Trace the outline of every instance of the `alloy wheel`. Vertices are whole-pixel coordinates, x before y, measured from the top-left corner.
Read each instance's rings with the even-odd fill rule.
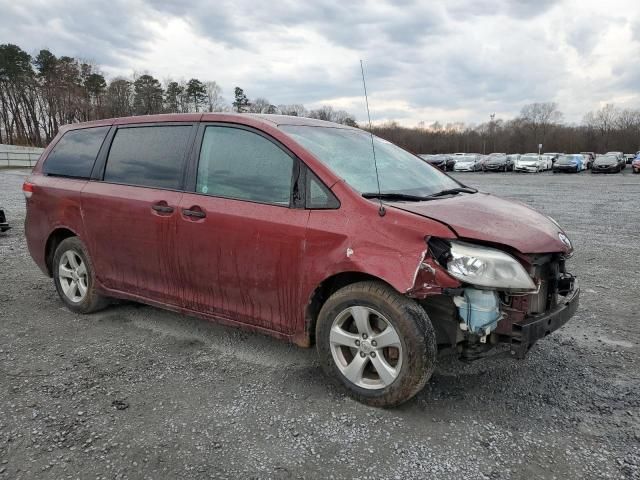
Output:
[[[330,346],[333,359],[340,372],[352,383],[362,388],[369,389],[381,389],[387,387],[397,379],[402,367],[402,343],[397,332],[390,322],[380,313],[368,307],[362,306],[351,306],[340,313],[333,322],[330,334]]]
[[[67,250],[60,258],[58,269],[58,274],[60,285],[65,296],[73,303],[80,303],[85,297],[88,290],[88,275],[86,266],[79,254],[73,250]]]

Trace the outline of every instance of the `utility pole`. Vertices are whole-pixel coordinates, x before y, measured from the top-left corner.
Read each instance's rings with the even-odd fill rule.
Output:
[[[495,152],[495,136],[494,132],[495,126],[494,119],[495,121],[495,113],[491,113],[493,114],[490,114],[490,126],[489,124],[490,130],[490,138],[492,146],[493,152]]]

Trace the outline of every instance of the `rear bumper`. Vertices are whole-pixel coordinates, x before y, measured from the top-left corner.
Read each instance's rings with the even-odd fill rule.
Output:
[[[517,322],[512,325],[512,332],[510,350],[512,355],[519,359],[523,358],[536,341],[544,337],[563,326],[576,313],[579,303],[580,290],[576,282],[572,290],[564,298],[563,302],[558,305],[552,310],[543,314],[528,316],[521,321]]]

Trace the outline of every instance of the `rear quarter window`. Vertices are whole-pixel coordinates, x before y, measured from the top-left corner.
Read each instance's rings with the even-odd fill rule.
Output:
[[[79,178],[89,178],[96,158],[110,127],[106,126],[67,131],[57,143],[45,161],[43,167],[43,174],[52,175]]]

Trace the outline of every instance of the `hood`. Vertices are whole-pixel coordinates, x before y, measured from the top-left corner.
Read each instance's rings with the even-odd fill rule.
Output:
[[[563,231],[547,217],[525,205],[483,193],[461,194],[452,197],[422,202],[391,202],[390,205],[405,211],[436,220],[447,225],[461,238],[505,245],[525,254],[560,252],[568,253],[572,250],[563,243],[559,235]]]

